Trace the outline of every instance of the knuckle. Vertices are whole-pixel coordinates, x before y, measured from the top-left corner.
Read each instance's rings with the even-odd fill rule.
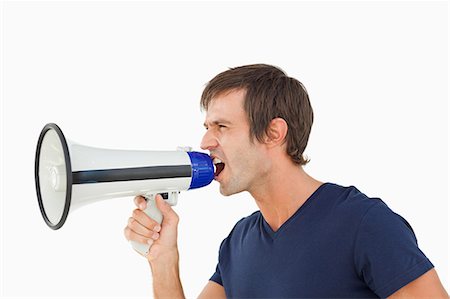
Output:
[[[140,210],[138,209],[134,209],[132,213],[133,217],[134,218],[138,217],[140,214]]]
[[[157,221],[156,221],[152,218],[150,218],[149,223],[149,228],[152,229],[159,224],[158,223]]]

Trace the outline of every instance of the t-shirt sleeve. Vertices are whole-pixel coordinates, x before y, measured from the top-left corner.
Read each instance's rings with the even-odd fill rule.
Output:
[[[219,255],[218,262],[217,264],[215,273],[213,274],[209,280],[213,281],[225,287],[223,283],[223,280],[221,270],[228,262],[226,257],[229,257],[230,249],[231,245],[230,244],[230,240],[236,228],[245,218],[243,218],[237,222],[227,237],[221,243],[219,250]]]
[[[418,247],[417,241],[414,233],[408,222],[400,216],[391,211],[384,203],[380,202],[369,209],[361,222],[357,235],[355,243],[355,265],[358,273],[372,290],[375,293],[382,298],[386,298],[401,288],[433,268],[432,264],[424,254]]]
[[[223,286],[221,271],[220,269],[221,265],[220,266],[222,258],[224,249],[224,244],[228,239],[230,237],[227,237],[227,238],[223,240],[220,246],[219,251],[219,260],[217,264],[215,273],[213,274],[209,280],[213,281]]]
[[[213,281],[223,286],[222,278],[221,275],[220,271],[219,264],[217,264],[216,270],[214,274],[213,274],[209,280],[212,281]]]

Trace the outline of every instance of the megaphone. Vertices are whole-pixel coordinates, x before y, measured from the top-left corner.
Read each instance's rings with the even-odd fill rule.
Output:
[[[148,151],[105,149],[86,146],[75,143],[65,138],[60,128],[55,123],[48,123],[42,130],[39,137],[36,151],[35,166],[35,182],[38,201],[41,213],[47,225],[54,230],[61,228],[64,224],[69,213],[82,206],[102,200],[121,197],[143,195],[147,200],[147,208],[145,212],[161,224],[162,216],[155,203],[155,194],[162,194],[164,199],[171,205],[175,205],[180,191],[199,188],[210,184],[214,177],[214,166],[209,155],[185,148],[174,151]],[[131,242],[135,250],[144,255],[148,253],[150,246],[135,242]]]

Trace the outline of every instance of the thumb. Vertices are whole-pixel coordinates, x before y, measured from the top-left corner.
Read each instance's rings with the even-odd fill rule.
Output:
[[[164,200],[160,194],[157,194],[155,198],[157,208],[160,210],[163,216],[163,222],[170,223],[178,223],[178,216],[169,204],[166,202]]]

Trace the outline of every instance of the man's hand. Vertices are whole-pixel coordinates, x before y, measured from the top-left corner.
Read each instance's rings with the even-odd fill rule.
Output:
[[[147,208],[147,203],[142,196],[135,197],[134,201],[137,207],[133,212],[124,231],[125,237],[129,240],[151,245],[150,251],[147,257],[149,261],[156,261],[159,257],[164,256],[177,250],[177,228],[179,220],[178,216],[168,204],[162,199],[161,195],[157,194],[155,198],[156,203],[163,216],[163,220],[161,224],[159,224],[142,211]]]
[[[125,237],[129,240],[151,245],[150,251],[147,257],[151,267],[153,275],[153,285],[155,298],[184,298],[182,287],[179,276],[179,258],[177,244],[177,229],[179,221],[179,217],[167,203],[163,200],[162,196],[158,194],[155,198],[156,204],[163,216],[161,226],[142,211],[147,208],[147,203],[143,197],[139,196],[134,199],[135,203],[138,208],[134,210],[124,231]]]

